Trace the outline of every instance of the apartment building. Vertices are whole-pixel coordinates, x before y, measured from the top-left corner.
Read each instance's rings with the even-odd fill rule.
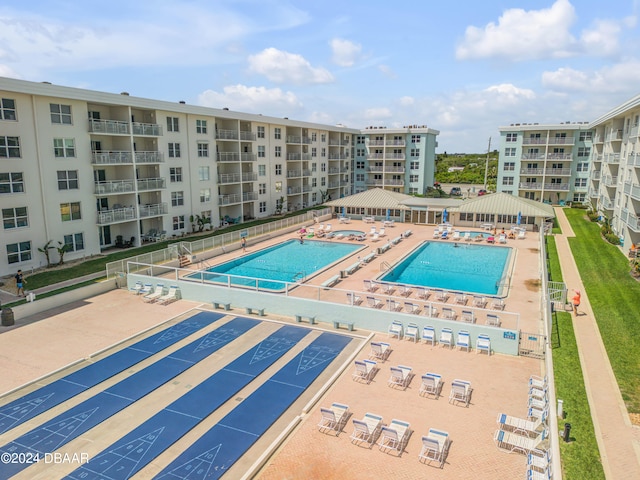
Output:
[[[589,191],[589,199],[600,214],[609,219],[613,230],[621,239],[623,251],[628,252],[633,244],[640,244],[640,147],[639,143],[640,125],[640,95],[611,110],[589,124],[594,131],[592,163]]]
[[[353,140],[359,130],[237,112],[134,97],[126,93],[113,94],[4,78],[0,78],[0,205],[3,223],[0,239],[0,276],[46,265],[45,255],[38,249],[67,245],[65,259],[80,258],[98,253],[111,246],[131,243],[138,246],[145,237],[178,236],[198,228],[197,219],[207,219],[206,227],[242,222],[284,211],[293,211],[351,194],[350,176]],[[58,262],[57,250],[51,248],[51,261]]]
[[[409,125],[401,128],[367,127],[355,138],[354,172],[353,184],[355,194],[373,188],[381,188],[407,194],[424,194],[427,187],[433,186],[435,170],[435,149],[437,145],[436,137],[441,132],[429,128],[425,125]]]
[[[567,122],[559,124],[545,125],[534,123],[513,124],[499,128],[501,137],[497,181],[497,191],[503,192],[534,200],[552,204],[563,204],[569,201],[576,202],[583,202],[587,199],[590,161],[593,145],[593,131],[587,122]]]

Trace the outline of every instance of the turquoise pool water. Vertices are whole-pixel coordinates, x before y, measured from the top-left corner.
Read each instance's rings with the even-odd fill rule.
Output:
[[[245,286],[274,291],[283,290],[288,282],[297,282],[325,268],[331,264],[362,248],[363,246],[345,243],[317,241],[305,239],[302,244],[297,240],[293,239],[268,248],[252,253],[210,268],[205,272],[189,275],[190,278],[199,279],[227,284],[230,278],[231,285]]]
[[[383,281],[488,295],[497,295],[500,290],[500,282],[508,266],[508,262],[512,249],[507,247],[492,246],[464,243],[433,242],[426,242],[415,250],[383,276],[379,279]]]

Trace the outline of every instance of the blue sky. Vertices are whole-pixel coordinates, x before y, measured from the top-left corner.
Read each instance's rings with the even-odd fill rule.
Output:
[[[640,32],[638,26],[639,0],[572,0],[441,2],[418,0],[399,3],[378,0],[360,1],[195,0],[191,1],[142,0],[101,2],[5,0],[0,7],[0,76],[4,76],[115,93],[126,91],[135,96],[186,103],[359,128],[371,125],[392,127],[423,123],[440,131],[438,152],[484,152],[491,136],[493,149],[498,146],[498,127],[518,122],[557,123],[567,121],[591,121],[640,92]]]

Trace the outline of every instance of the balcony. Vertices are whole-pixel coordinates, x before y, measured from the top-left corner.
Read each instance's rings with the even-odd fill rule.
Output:
[[[161,203],[157,204],[139,205],[139,214],[140,218],[146,218],[159,216],[164,215],[168,213],[168,207],[167,203]]]
[[[246,182],[257,181],[257,173],[253,172],[243,172],[245,173],[218,174],[218,184],[228,184]]]
[[[299,136],[290,135],[286,136],[286,143],[295,144],[301,144],[302,142],[302,137],[300,136]]]
[[[162,136],[162,131],[161,126],[157,124],[151,124],[147,123],[133,122],[132,129],[133,135],[142,136],[142,135],[147,136]]]
[[[618,153],[609,153],[611,154],[606,154],[604,157],[604,162],[607,163],[614,164],[618,164],[620,161],[620,154]]]
[[[545,156],[545,154],[541,153],[526,153],[522,154],[521,159],[526,160],[544,160]]]
[[[309,185],[303,185],[302,190],[305,193],[310,192],[312,191],[312,187]]]
[[[388,146],[405,146],[406,144],[405,140],[387,140],[383,143]]]
[[[349,146],[350,144],[350,142],[346,140],[342,139],[334,139],[330,138],[329,141],[329,146]]]
[[[385,145],[385,141],[383,140],[369,140],[369,143],[367,143],[371,146],[383,146]]]
[[[136,213],[134,207],[125,207],[121,208],[116,208],[109,210],[105,210],[98,212],[97,217],[97,225],[103,225],[129,221],[136,220]]]
[[[165,178],[147,178],[145,179],[141,179],[137,180],[137,189],[140,191],[158,190],[166,188],[166,183]]]
[[[295,186],[289,186],[291,187],[287,187],[287,195],[294,195],[302,193],[302,187],[298,186],[294,187]]]
[[[238,131],[234,130],[230,130],[220,129],[216,131],[216,139],[219,140],[237,140],[239,139],[239,135]]]
[[[306,160],[304,161],[312,160],[312,158],[311,154],[307,153],[288,153],[287,156],[287,160],[290,161],[295,161]]]
[[[335,182],[329,182],[328,184],[328,188],[330,189],[339,188],[340,186],[340,182],[338,181],[339,182],[333,181]]]
[[[257,154],[253,153],[245,152],[247,153],[242,153],[240,154],[240,158],[241,162],[250,162],[257,161]]]
[[[568,191],[569,189],[569,183],[545,183],[544,186],[544,190],[563,191]]]
[[[133,154],[129,151],[93,151],[91,159],[93,165],[108,165],[129,164],[133,164]]]
[[[627,165],[631,166],[640,167],[640,153],[629,153],[627,161]]]
[[[240,158],[240,153],[234,152],[221,152],[217,153],[216,158],[218,162],[239,162],[241,157]]]
[[[623,138],[623,132],[622,128],[617,130],[612,131],[607,135],[606,140],[607,142],[616,141],[621,141]]]
[[[574,137],[549,137],[548,142],[549,145],[574,145],[575,141]]]
[[[297,178],[302,177],[302,171],[296,170],[289,170],[288,172],[287,170],[286,178]]]
[[[546,138],[523,138],[523,145],[543,145],[547,143]]]
[[[125,121],[107,120],[103,120],[89,119],[89,132],[93,133],[108,134],[126,135],[130,134],[130,126],[129,122]]]
[[[258,199],[258,194],[259,193],[251,191],[253,192],[244,192],[242,195],[242,200],[245,202],[250,201],[254,201]]]
[[[599,181],[601,177],[601,171],[597,170],[595,170],[591,172],[591,180],[595,181]]]
[[[534,182],[522,182],[524,183],[519,183],[519,189],[530,190],[542,190],[543,186],[543,184],[542,183]]]
[[[218,202],[220,206],[232,204],[236,203],[240,203],[242,200],[242,195],[240,194],[230,194],[228,195],[219,195],[218,198]]]
[[[342,154],[334,154],[330,153],[328,156],[328,159],[331,160],[346,160],[350,158],[346,155]]]
[[[405,180],[391,179],[386,179],[382,180],[376,179],[368,179],[366,182],[367,185],[380,186],[403,186],[405,182],[403,181]],[[348,182],[344,182],[345,186]],[[344,183],[340,181],[341,185]]]
[[[520,170],[520,174],[523,175],[543,175],[545,169],[541,168],[521,168]]]
[[[549,160],[571,160],[572,158],[572,154],[570,153],[548,153],[546,157]]]
[[[609,198],[603,195],[600,195],[599,202],[599,206],[608,210],[613,210],[613,204]]]
[[[240,130],[240,140],[249,141],[255,141],[256,139],[256,134],[250,131],[248,131]]]
[[[570,176],[572,172],[570,168],[549,168],[544,171],[545,175]]]
[[[616,176],[604,175],[606,176],[602,176],[602,182],[605,186],[614,188],[618,185],[617,184],[618,177]]]
[[[632,230],[636,232],[640,232],[640,223],[637,215],[630,212],[626,209],[621,210],[621,220]]]
[[[336,167],[332,167],[328,169],[328,174],[332,175],[335,174],[339,174],[340,172],[340,168]]]
[[[624,186],[624,193],[628,194],[635,200],[636,200],[640,201],[640,185],[636,184],[633,184],[629,182],[626,182]]]
[[[129,180],[119,180],[113,181],[95,182],[95,194],[99,195],[112,194],[117,194],[133,192],[135,184],[133,179]]]
[[[589,189],[588,194],[590,198],[598,198],[598,193],[596,189]]]
[[[139,151],[141,152],[136,151],[134,157],[136,163],[144,163],[148,164],[155,163],[163,163],[164,161],[163,153],[155,151]]]
[[[602,162],[603,160],[603,155],[601,154],[597,154],[599,155],[594,155],[593,158],[592,158],[594,162]]]

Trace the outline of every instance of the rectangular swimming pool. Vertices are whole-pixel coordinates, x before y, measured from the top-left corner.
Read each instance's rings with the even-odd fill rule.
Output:
[[[205,271],[189,275],[193,279],[202,279],[206,281],[255,288],[272,291],[279,291],[285,289],[286,283],[299,282],[362,248],[364,246],[337,242],[306,240],[302,243],[298,240],[293,239],[215,266],[210,268]]]
[[[509,264],[512,248],[495,246],[441,242],[425,242],[379,279],[382,281],[488,295],[497,295],[501,293],[502,282]]]

